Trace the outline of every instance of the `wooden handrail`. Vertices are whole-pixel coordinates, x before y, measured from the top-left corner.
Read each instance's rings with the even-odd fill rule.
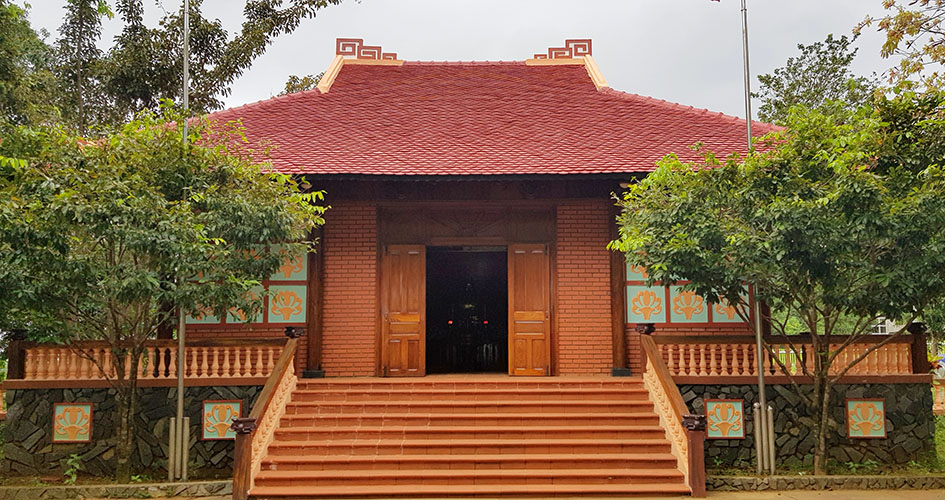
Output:
[[[652,358],[652,368],[663,390],[667,395],[675,416],[681,423],[683,416],[689,412],[682,397],[682,396],[674,382],[671,374],[663,360],[655,343],[653,337],[646,335],[641,335],[641,342],[648,364],[647,368],[650,369],[649,362]]]
[[[704,418],[690,415],[681,394],[672,377],[671,373],[665,364],[656,343],[650,335],[640,335],[641,343],[646,360],[643,380],[659,417],[661,425],[665,431],[670,442],[672,451],[677,460],[677,467],[683,474],[685,482],[694,497],[705,497],[705,473],[703,440]],[[693,419],[701,421],[701,429],[698,425],[693,425]],[[687,426],[682,424],[688,416]]]
[[[298,339],[291,338],[286,341],[279,359],[256,400],[248,417],[236,419],[232,426],[236,433],[234,448],[233,485],[233,500],[246,500],[251,489],[263,455],[285,410],[285,405],[295,387],[294,359],[297,351]]]

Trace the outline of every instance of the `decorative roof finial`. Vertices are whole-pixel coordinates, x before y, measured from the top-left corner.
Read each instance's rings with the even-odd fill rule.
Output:
[[[535,54],[533,59],[557,59],[578,58],[592,54],[592,39],[569,39],[565,41],[564,47],[553,47],[548,49],[547,54]]]
[[[352,56],[358,59],[389,60],[397,60],[397,53],[383,53],[381,46],[370,46],[364,45],[363,39],[345,38],[338,38],[336,41],[336,55],[347,56]]]

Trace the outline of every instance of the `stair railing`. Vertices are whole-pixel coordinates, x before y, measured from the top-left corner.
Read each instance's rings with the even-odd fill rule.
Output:
[[[248,417],[236,419],[231,426],[236,433],[234,451],[233,480],[233,500],[247,500],[249,493],[253,486],[255,477],[260,469],[261,462],[272,439],[282,417],[285,413],[285,408],[297,384],[294,363],[298,338],[288,338],[284,346],[281,354],[256,401]]]
[[[690,488],[693,497],[705,497],[704,433],[705,427],[705,415],[690,415],[687,407],[655,342],[648,334],[640,335],[641,342],[646,358],[646,362],[643,380],[660,420],[661,426],[665,431],[670,442],[672,451],[677,460],[677,466],[684,476],[685,484]]]

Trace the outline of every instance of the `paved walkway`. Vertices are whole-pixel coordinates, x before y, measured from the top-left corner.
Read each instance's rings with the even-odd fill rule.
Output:
[[[849,499],[864,500],[945,500],[945,490],[840,490],[836,491],[773,491],[751,492],[708,492],[708,500],[845,500]],[[193,498],[177,497],[177,500],[231,500],[230,496]],[[693,499],[687,497],[660,497],[654,500]],[[641,497],[634,497],[634,499],[642,499]],[[579,500],[592,500],[583,498]]]

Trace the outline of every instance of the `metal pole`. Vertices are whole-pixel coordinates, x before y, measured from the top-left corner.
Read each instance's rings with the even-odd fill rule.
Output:
[[[189,0],[184,0],[184,9],[183,20],[184,24],[183,33],[183,103],[184,114],[183,135],[185,146],[187,142],[189,111],[189,78],[190,80],[189,70]]]
[[[168,457],[168,472],[169,480],[186,480],[187,474],[187,463],[189,451],[189,418],[184,418],[184,375],[186,354],[185,349],[186,328],[185,319],[186,315],[183,308],[179,308],[178,342],[177,361],[177,407],[176,418],[171,419],[170,432],[170,443]],[[184,0],[183,25],[183,80],[182,85],[184,117],[183,124],[182,144],[186,149],[188,142],[189,95],[189,0]]]
[[[746,120],[747,128],[747,136],[749,151],[752,145],[752,132],[751,128],[752,122],[752,118],[750,100],[750,79],[749,62],[748,39],[747,9],[746,4],[746,0],[741,0],[742,26],[743,48],[743,71],[745,99]]]
[[[775,475],[776,469],[776,454],[774,428],[774,411],[773,407],[769,405],[767,408],[767,426],[769,462],[769,475]]]
[[[763,452],[763,441],[761,437],[763,434],[762,428],[761,407],[759,403],[755,402],[753,405],[753,416],[755,440],[756,462],[756,471],[758,475],[763,474],[764,469],[763,458],[765,455]]]

